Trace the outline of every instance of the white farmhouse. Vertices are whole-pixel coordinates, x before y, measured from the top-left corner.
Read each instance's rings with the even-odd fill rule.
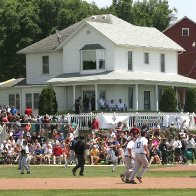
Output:
[[[17,54],[26,54],[26,79],[12,79],[6,82],[0,84],[0,105],[15,105],[22,114],[27,106],[31,106],[36,113],[38,107],[39,95],[44,87],[49,84],[53,85],[56,95],[58,103],[58,111],[62,111],[71,109],[75,101],[80,95],[83,99],[84,95],[92,96],[95,95],[96,101],[96,109],[98,109],[97,100],[104,95],[108,104],[112,98],[116,104],[120,98],[126,104],[128,111],[159,111],[159,100],[165,86],[173,86],[176,90],[179,88],[196,87],[196,80],[181,76],[177,74],[177,65],[178,53],[184,49],[155,28],[135,26],[112,15],[98,15],[90,17],[40,41],[21,50]]]

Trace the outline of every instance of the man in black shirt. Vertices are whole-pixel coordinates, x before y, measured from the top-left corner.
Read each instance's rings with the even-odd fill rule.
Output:
[[[82,173],[84,172],[85,158],[85,144],[84,137],[80,136],[80,137],[77,141],[74,147],[75,153],[76,156],[78,161],[77,160],[77,165],[73,168],[72,172],[74,176],[76,176],[76,172],[79,167],[80,169],[79,175],[81,176],[85,175]]]

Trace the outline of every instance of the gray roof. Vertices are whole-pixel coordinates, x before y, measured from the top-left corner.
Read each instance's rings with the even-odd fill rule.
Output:
[[[140,73],[142,72],[114,71],[106,71],[108,72],[104,72],[95,74],[82,74],[76,73],[62,74],[55,78],[48,80],[47,83],[58,85],[82,84],[85,83],[93,84],[100,83],[104,84],[108,83],[117,84],[123,83],[134,84],[138,83],[142,84],[165,85],[185,87],[196,87],[196,80],[176,74],[177,73],[168,73],[148,72]]]
[[[146,27],[136,26],[129,23],[121,19],[110,14],[107,15],[100,15],[92,16],[81,21],[73,25],[48,37],[29,46],[17,52],[20,54],[34,53],[41,52],[49,52],[57,50],[62,48],[64,44],[73,34],[73,33],[77,31],[81,25],[86,24],[97,30],[101,33],[106,37],[118,45],[126,46],[147,47],[176,50],[179,51],[184,49],[172,40],[162,33],[156,29],[151,27]]]
[[[11,79],[0,83],[0,88],[6,88],[13,87],[19,84],[24,82],[25,80],[26,82],[25,78],[19,78],[17,79],[13,78]]]

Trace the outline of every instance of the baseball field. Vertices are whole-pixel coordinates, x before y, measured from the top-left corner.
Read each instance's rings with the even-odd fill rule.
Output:
[[[126,184],[122,182],[119,176],[124,171],[124,166],[118,166],[114,172],[111,171],[113,167],[109,166],[85,166],[85,176],[78,176],[80,175],[73,176],[71,171],[74,166],[70,166],[66,169],[62,166],[47,166],[43,165],[31,166],[31,174],[22,174],[17,170],[17,166],[0,165],[0,195],[6,196],[9,195],[19,196],[26,195],[41,195],[45,196],[50,195],[68,195],[73,196],[77,195],[92,196],[102,196],[106,195],[110,196],[123,195],[144,195],[142,196],[151,195],[151,196],[158,195],[170,196],[183,195],[196,195],[196,165],[189,165],[167,166],[164,167],[160,166],[151,166],[148,171],[144,176],[142,184]]]

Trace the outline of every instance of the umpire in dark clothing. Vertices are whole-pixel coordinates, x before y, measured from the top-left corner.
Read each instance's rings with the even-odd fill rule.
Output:
[[[76,157],[78,161],[77,160],[77,165],[73,168],[72,172],[74,176],[76,176],[76,172],[79,167],[80,169],[79,175],[82,176],[84,175],[84,171],[85,159],[85,146],[86,146],[85,144],[84,137],[80,136],[76,143],[75,144],[74,148]]]

